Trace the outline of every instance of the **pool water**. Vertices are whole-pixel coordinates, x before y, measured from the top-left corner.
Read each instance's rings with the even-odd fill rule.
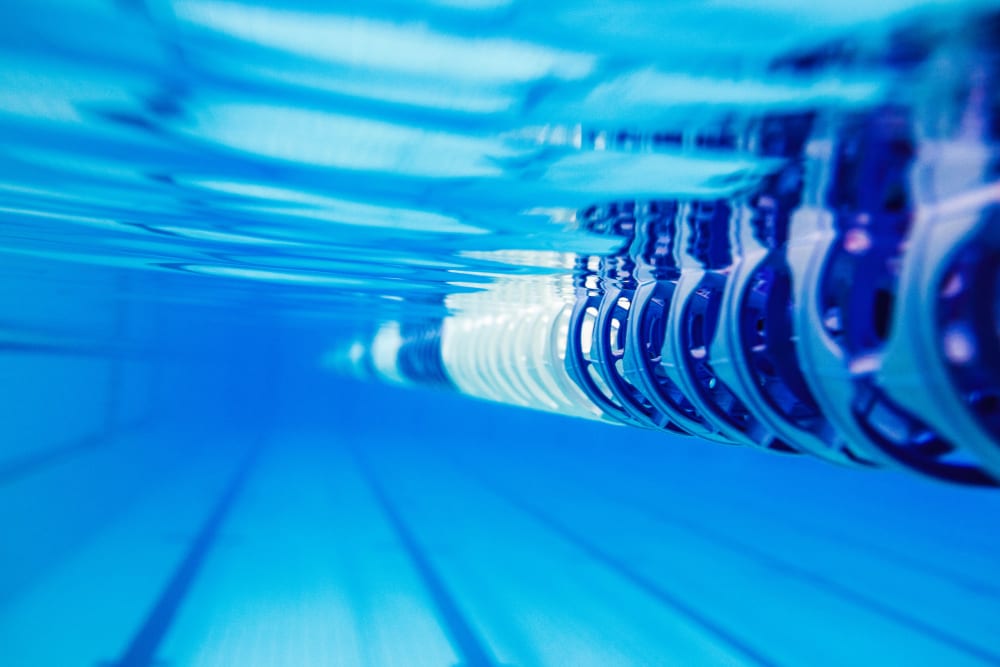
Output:
[[[836,2],[527,2],[523,0],[386,0],[328,5],[301,0],[9,0],[0,11],[0,664],[15,667],[90,665],[337,666],[983,665],[1000,663],[1000,494],[891,471],[870,471],[474,400],[437,387],[405,388],[367,382],[350,350],[391,326],[418,327],[487,305],[485,316],[517,320],[526,300],[566,290],[576,259],[611,254],[617,239],[587,221],[587,207],[623,200],[728,201],[751,191],[783,166],[741,140],[762,117],[844,117],[874,108],[941,103],[941,126],[963,125],[949,95],[970,73],[945,58],[934,78],[910,77],[907,65],[944,33],[958,54],[988,3]]]

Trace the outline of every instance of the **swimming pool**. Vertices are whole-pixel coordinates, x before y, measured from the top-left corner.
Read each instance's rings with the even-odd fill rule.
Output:
[[[16,666],[117,665],[791,665],[814,664],[984,665],[1000,663],[1000,508],[992,396],[996,311],[996,7],[988,3],[786,3],[523,2],[519,0],[384,0],[333,7],[301,0],[43,0],[0,7],[0,596],[0,664]]]

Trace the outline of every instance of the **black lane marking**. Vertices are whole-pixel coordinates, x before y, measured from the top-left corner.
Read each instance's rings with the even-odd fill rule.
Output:
[[[111,444],[115,439],[132,432],[140,431],[148,425],[145,420],[136,420],[119,428],[116,433],[105,431],[90,434],[66,444],[48,448],[11,459],[0,463],[0,487],[16,482],[85,453],[96,451]]]
[[[811,534],[825,541],[837,544],[846,544],[868,553],[874,558],[896,565],[919,571],[944,580],[982,596],[996,598],[1000,598],[1000,587],[937,564],[918,559],[888,547],[870,542],[839,530],[832,530],[825,526],[819,527],[797,519],[789,521],[785,516],[783,520],[797,531]],[[756,511],[765,511],[758,506]]]
[[[684,530],[718,546],[737,553],[791,579],[797,579],[878,615],[885,617],[916,632],[930,637],[961,652],[965,652],[989,664],[1000,665],[1000,653],[995,653],[945,631],[933,624],[887,605],[876,598],[854,590],[826,576],[782,559],[743,541],[707,527],[702,524],[669,514],[658,508],[651,508],[619,497],[613,499],[620,504],[646,515],[660,523]]]
[[[122,391],[124,379],[123,361],[120,357],[114,356],[109,358],[108,394],[105,409],[105,428],[108,433],[113,433],[118,426],[117,421],[122,403]],[[123,339],[126,328],[126,322],[128,315],[128,301],[124,298],[128,291],[128,283],[119,278],[116,282],[119,294],[116,303],[113,335],[115,339]]]
[[[828,524],[810,523],[798,517],[793,518],[783,515],[780,521],[796,532],[807,533],[825,542],[833,543],[838,546],[849,545],[876,559],[945,580],[952,584],[984,597],[1000,598],[1000,588],[994,584],[954,570],[939,564],[926,561],[844,531],[831,528]],[[616,497],[619,503],[642,509],[646,507],[640,497],[613,494],[605,488],[603,495],[608,498]],[[741,504],[758,515],[768,517],[774,514],[774,510],[748,498],[741,498]],[[715,500],[699,496],[698,502],[711,504],[715,509],[726,512],[729,508]],[[588,475],[586,482],[594,483],[594,478]],[[962,553],[971,553],[966,549]]]
[[[399,514],[365,459],[352,447],[348,447],[356,462],[358,468],[399,539],[429,595],[444,629],[460,658],[462,667],[498,667],[498,663],[477,635],[458,607],[442,580],[405,522]]]
[[[175,570],[142,624],[120,657],[107,665],[111,667],[149,667],[158,663],[156,655],[163,638],[170,627],[181,605],[191,588],[223,524],[246,481],[258,455],[260,447],[256,445],[242,462],[201,527],[187,552]]]
[[[614,494],[606,497],[624,506],[645,514],[656,521],[685,530],[719,546],[738,553],[788,577],[800,580],[828,593],[913,630],[919,634],[924,634],[958,651],[963,652],[989,664],[1000,664],[1000,653],[995,653],[945,631],[934,625],[921,619],[891,607],[874,598],[847,587],[833,579],[783,560],[747,543],[706,527],[702,524],[671,515],[658,508],[648,507],[637,501]],[[518,499],[513,498],[479,473],[463,463],[456,461],[449,453],[449,459],[510,502],[521,503]]]
[[[11,460],[0,463],[0,486],[10,484],[84,453],[96,450],[102,446],[109,437],[104,433],[96,433],[84,437],[64,445],[48,448],[17,457]]]
[[[447,459],[496,496],[534,519],[553,533],[654,599],[673,610],[735,653],[739,654],[748,661],[763,667],[778,667],[778,663],[730,632],[728,628],[710,618],[678,596],[662,587],[656,582],[631,568],[628,562],[598,548],[579,534],[536,507],[525,502],[450,454],[445,452]]]
[[[53,356],[74,357],[96,357],[102,359],[113,357],[125,359],[143,359],[142,350],[130,348],[113,347],[104,345],[68,345],[56,342],[36,342],[9,340],[0,340],[0,352],[4,353],[13,352],[19,354],[44,354]]]
[[[838,546],[849,545],[863,552],[875,559],[933,576],[981,596],[995,598],[1000,597],[1000,588],[993,584],[948,568],[942,565],[925,561],[895,550],[889,546],[880,545],[844,531],[833,529],[827,524],[812,523],[782,515],[781,522],[796,532],[807,533],[825,542],[829,542]],[[628,496],[605,489],[603,494],[606,498],[615,499],[618,503],[642,510],[648,509],[642,499],[633,495]],[[774,510],[745,498],[739,501],[758,515],[768,517],[772,516]],[[699,497],[698,502],[703,504],[707,503],[719,511],[729,511],[728,506],[719,503],[718,500]],[[587,483],[593,483],[593,477],[587,476]]]

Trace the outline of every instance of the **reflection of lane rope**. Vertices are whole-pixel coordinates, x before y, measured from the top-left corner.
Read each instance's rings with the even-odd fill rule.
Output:
[[[812,113],[773,114],[747,124],[737,137],[730,128],[693,134],[696,145],[727,146],[784,163],[754,190],[732,200],[620,201],[590,207],[577,214],[582,228],[613,240],[616,251],[574,259],[571,286],[555,281],[511,281],[465,298],[456,313],[417,335],[391,323],[383,327],[370,349],[376,374],[391,381],[454,386],[458,391],[485,399],[784,452],[809,453],[842,465],[900,467],[952,482],[994,486],[1000,478],[1000,200],[995,147],[1000,131],[995,44],[988,38],[971,38],[958,57],[969,63],[968,81],[942,83],[935,97],[828,117]],[[935,62],[931,48],[908,60],[905,67]]]

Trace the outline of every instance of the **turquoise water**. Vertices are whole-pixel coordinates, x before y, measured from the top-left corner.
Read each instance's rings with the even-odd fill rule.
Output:
[[[90,665],[337,666],[974,665],[1000,664],[1000,495],[886,471],[874,472],[482,403],[443,392],[362,383],[341,352],[388,322],[432,323],[490,291],[496,311],[515,313],[524,295],[562,283],[576,256],[608,253],[616,240],[587,228],[579,211],[596,203],[628,199],[726,199],[748,192],[783,166],[740,140],[757,119],[775,113],[837,116],[886,104],[943,106],[941,127],[953,122],[948,96],[967,75],[958,38],[934,78],[909,78],[905,59],[939,31],[958,35],[986,3],[834,2],[551,2],[489,0],[343,3],[132,0],[42,0],[3,3],[0,21],[0,664],[15,667]]]
[[[699,132],[737,132],[754,118],[774,111],[839,111],[899,98],[901,88],[892,67],[860,66],[799,72],[773,67],[775,60],[847,37],[877,55],[900,25],[946,20],[961,13],[939,9],[907,10],[907,3],[770,3],[753,8],[734,3],[607,3],[526,5],[516,2],[370,3],[333,12],[305,2],[246,4],[225,2],[8,2],[3,11],[2,159],[5,256],[204,277],[205,289],[266,290],[286,310],[311,315],[364,311],[363,320],[441,312],[442,295],[482,285],[497,275],[553,270],[551,255],[538,253],[513,266],[497,250],[596,252],[608,241],[577,233],[572,213],[595,202],[636,197],[725,197],[746,189],[779,166],[748,151],[697,146]]]

